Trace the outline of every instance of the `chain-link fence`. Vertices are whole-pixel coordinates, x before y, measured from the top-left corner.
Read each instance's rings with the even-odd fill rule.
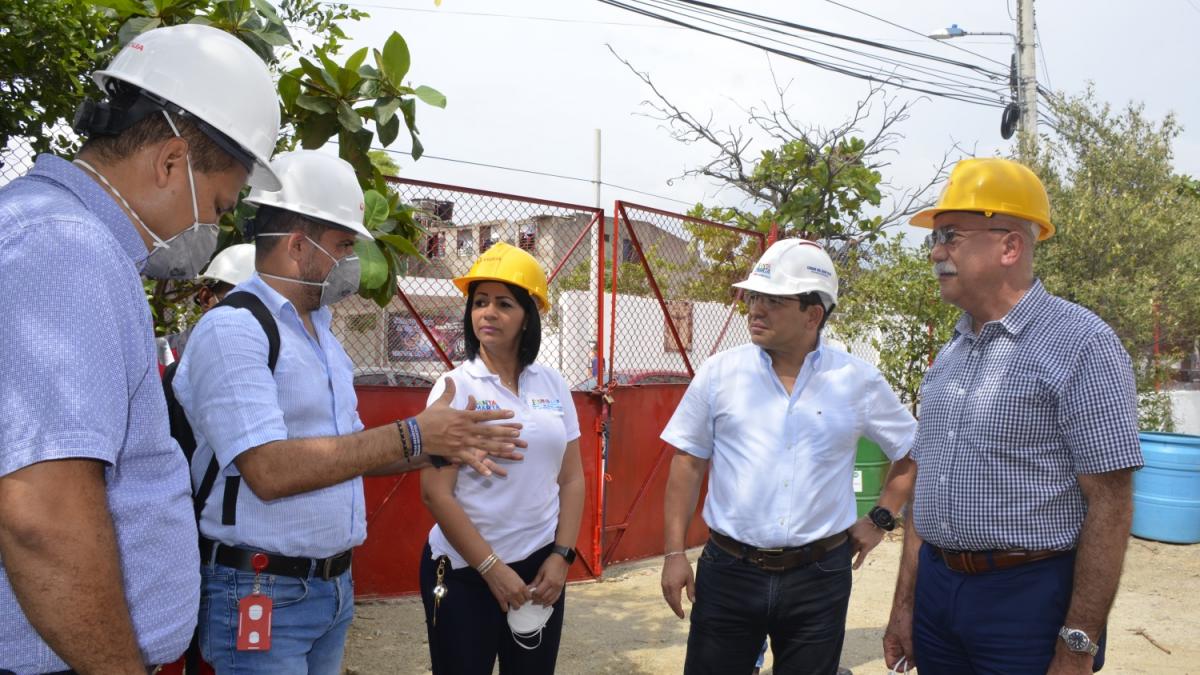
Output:
[[[355,295],[334,306],[334,331],[355,364],[357,383],[426,387],[464,358],[463,318],[466,300],[450,280],[467,273],[475,259],[493,244],[502,241],[530,252],[548,270],[551,308],[542,318],[542,336],[538,362],[556,369],[575,388],[591,388],[587,380],[593,375],[594,347],[599,339],[597,320],[600,296],[596,261],[604,228],[603,211],[589,207],[412,180],[396,180],[391,183],[403,201],[418,208],[417,220],[425,232],[418,245],[425,259],[409,258],[395,298],[385,308]]]
[[[27,140],[19,138],[12,138],[6,147],[0,150],[0,187],[25,174],[34,165],[36,154]]]
[[[608,381],[616,385],[688,381],[702,362],[714,353],[749,341],[747,325],[732,284],[745,279],[750,268],[766,248],[764,234],[640,205],[619,201],[614,205],[615,225],[611,249],[612,273],[609,283],[611,309],[605,320],[611,323],[609,351],[612,365]]]

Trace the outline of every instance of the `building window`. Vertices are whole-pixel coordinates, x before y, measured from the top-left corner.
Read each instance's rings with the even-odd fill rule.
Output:
[[[623,238],[621,241],[621,257],[620,262],[625,263],[634,262],[638,260],[637,252],[631,239],[627,238]]]
[[[519,232],[518,247],[530,253],[536,253],[536,226],[532,223],[524,223],[520,225]]]
[[[434,233],[429,235],[426,240],[425,253],[426,257],[430,259],[439,258],[445,256],[444,237],[443,233]]]
[[[492,231],[492,226],[488,225],[479,227],[479,249],[480,253],[486,252],[491,246],[494,243]]]
[[[456,251],[459,256],[465,256],[469,257],[474,256],[475,243],[472,230],[466,229],[460,229],[456,235]]]

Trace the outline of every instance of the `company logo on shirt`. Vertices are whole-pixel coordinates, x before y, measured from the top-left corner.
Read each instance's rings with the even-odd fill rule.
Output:
[[[563,412],[563,407],[559,399],[539,398],[530,397],[529,402],[532,409],[537,410],[549,410],[557,412]]]
[[[501,408],[497,400],[477,399],[476,402],[476,410],[500,410]]]
[[[770,278],[771,274],[771,269],[772,267],[770,263],[760,263],[754,268],[753,275],[761,276],[763,277]]]

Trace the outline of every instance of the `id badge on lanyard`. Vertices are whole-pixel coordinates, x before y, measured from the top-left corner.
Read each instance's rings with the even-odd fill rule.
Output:
[[[268,563],[268,557],[262,553],[255,553],[251,560],[255,573],[251,594],[239,600],[238,627],[236,649],[240,651],[269,651],[271,643],[271,626],[273,602],[271,598],[261,594],[260,575]]]

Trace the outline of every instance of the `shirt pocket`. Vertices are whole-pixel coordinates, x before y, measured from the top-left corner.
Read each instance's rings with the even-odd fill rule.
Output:
[[[805,410],[794,422],[796,435],[801,444],[809,446],[814,459],[821,462],[834,462],[844,460],[847,448],[853,448],[861,432],[858,412],[852,408],[842,405],[818,405]]]

